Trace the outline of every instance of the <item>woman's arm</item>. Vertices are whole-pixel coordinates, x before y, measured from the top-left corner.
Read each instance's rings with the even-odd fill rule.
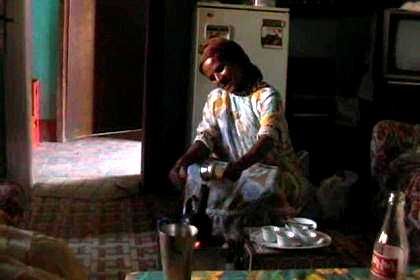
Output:
[[[171,170],[170,169],[169,178],[175,186],[181,187],[185,184],[187,173],[187,167],[192,164],[203,161],[210,155],[210,151],[204,143],[200,141],[195,141],[188,149],[184,155],[179,158]]]
[[[242,171],[246,169],[252,165],[263,160],[271,149],[273,148],[274,144],[274,139],[268,135],[262,135],[257,141],[253,147],[243,156],[239,160],[229,163],[224,171],[223,178],[229,179],[235,182],[241,176]]]
[[[265,159],[266,157],[276,144],[281,138],[281,131],[280,126],[285,124],[284,113],[280,94],[272,88],[261,89],[257,102],[257,109],[259,112],[259,124],[260,126],[257,138],[258,139],[248,152],[246,153],[236,161],[229,163],[223,176],[225,178],[235,181],[240,177],[242,171],[246,169],[252,165]]]
[[[188,149],[184,155],[177,161],[175,165],[184,166],[186,167],[191,164],[205,160],[209,156],[210,152],[210,151],[204,143],[200,141],[195,141]]]
[[[169,173],[169,178],[174,185],[178,187],[183,187],[185,183],[187,175],[187,167],[192,164],[203,161],[208,158],[213,151],[214,143],[219,137],[219,130],[214,116],[213,103],[220,98],[220,93],[217,91],[212,91],[209,95],[203,109],[202,119],[196,130],[196,137],[193,143],[184,154],[184,155],[179,158]]]

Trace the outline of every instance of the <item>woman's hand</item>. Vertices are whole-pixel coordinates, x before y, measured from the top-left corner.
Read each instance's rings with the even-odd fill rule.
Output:
[[[293,207],[289,205],[286,205],[282,207],[277,209],[279,215],[285,218],[292,218],[296,216],[297,214],[297,210]]]
[[[229,162],[224,171],[223,174],[222,178],[230,180],[234,182],[238,180],[240,178],[242,171],[242,169],[237,162]]]
[[[185,185],[187,177],[187,167],[180,164],[176,163],[169,173],[169,178],[172,184],[174,184],[176,187],[181,188]]]
[[[278,202],[278,206],[277,210],[279,215],[285,218],[291,218],[296,216],[297,214],[297,210],[293,207],[291,206],[287,200],[287,197],[283,190],[281,193],[280,191],[278,198],[279,198]]]
[[[170,180],[176,187],[183,188],[186,182],[187,176],[187,170],[188,166],[194,163],[200,162],[209,156],[210,150],[206,147],[204,143],[200,141],[195,141],[188,149],[184,155],[177,161],[170,171],[168,176]]]
[[[236,161],[229,163],[225,169],[223,175],[223,179],[228,179],[232,181],[236,181],[240,178],[242,171],[248,168],[254,164],[263,160],[266,156],[272,149],[274,145],[274,139],[270,136],[266,135],[261,137],[252,148],[244,155]]]

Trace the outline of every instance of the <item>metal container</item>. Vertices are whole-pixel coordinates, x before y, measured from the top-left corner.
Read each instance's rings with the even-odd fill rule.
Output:
[[[206,181],[213,180],[221,180],[223,176],[224,171],[228,163],[227,162],[219,161],[210,161],[212,162],[207,162],[201,165],[200,170],[200,175],[202,179]]]
[[[174,224],[164,224],[159,227],[159,240],[161,260],[164,276],[166,280],[191,280],[191,268],[193,247],[198,230],[195,226],[184,224],[172,223]]]

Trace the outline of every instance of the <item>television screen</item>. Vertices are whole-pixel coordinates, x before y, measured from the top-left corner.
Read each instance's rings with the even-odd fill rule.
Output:
[[[398,70],[407,71],[420,71],[420,20],[410,19],[401,19],[398,23],[395,36],[395,66]]]
[[[383,64],[384,76],[386,80],[394,82],[409,82],[420,83],[420,12],[416,11],[410,11],[399,9],[386,9],[384,12],[384,27]]]

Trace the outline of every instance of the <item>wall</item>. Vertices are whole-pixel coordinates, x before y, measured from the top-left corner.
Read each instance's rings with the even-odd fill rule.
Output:
[[[0,178],[4,178],[6,175],[6,160],[5,156],[6,152],[6,148],[5,125],[5,110],[4,106],[5,102],[4,97],[5,96],[4,91],[4,73],[3,71],[4,67],[0,67]],[[4,31],[5,31],[3,22],[0,22],[0,65],[3,65],[4,57],[4,48],[5,42]],[[0,0],[0,14],[4,14],[4,0]]]
[[[359,12],[349,11],[345,13],[337,10],[320,13],[291,13],[290,43],[288,75],[287,107],[286,111],[294,147],[298,150],[305,150],[309,152],[311,164],[311,179],[315,183],[333,174],[339,169],[348,169],[359,172],[369,166],[363,155],[369,155],[364,146],[369,141],[359,134],[361,122],[360,111],[358,107],[358,96],[362,78],[368,69],[367,60],[371,45],[370,31],[374,13],[370,11]],[[354,143],[347,143],[351,139]],[[350,139],[347,135],[353,135]]]
[[[172,166],[185,150],[186,141],[188,88],[190,73],[191,45],[191,31],[192,15],[194,3],[189,0],[171,1],[173,0],[158,1],[150,0],[150,8],[152,15],[149,19],[149,34],[147,51],[147,73],[145,90],[143,127],[144,131],[142,163],[144,174],[144,184],[147,191],[158,193],[163,196],[175,188],[169,184],[168,173]]]
[[[4,178],[6,175],[6,147],[5,126],[5,108],[4,103],[5,105],[4,94],[4,76],[3,67],[1,67],[0,70],[0,178]],[[4,56],[3,51],[3,47],[0,51],[0,62],[2,66],[3,64],[4,59],[3,56]],[[0,37],[3,38],[3,34],[0,34]]]
[[[290,32],[290,39],[289,56],[294,57],[315,57],[313,58],[335,57],[336,53],[337,28],[338,24],[338,20],[334,18],[312,16],[312,17],[297,16],[291,15]]]
[[[337,88],[334,94],[342,96],[349,96],[353,97],[357,96],[358,84],[359,80],[366,69],[362,69],[366,63],[366,58],[369,51],[370,43],[370,28],[373,17],[373,13],[355,16],[346,15],[338,16],[333,14],[316,16],[316,15],[307,16],[292,15],[291,19],[290,32],[289,67],[293,67],[294,60],[304,61],[305,59],[310,62],[315,60],[312,76],[319,75],[318,81],[327,84],[336,82]],[[309,81],[310,77],[296,75],[298,79],[296,82]],[[323,72],[321,67],[326,66],[321,63],[330,61],[333,64]],[[301,74],[305,69],[297,69]],[[316,74],[317,70],[322,72]],[[295,77],[288,77],[292,79]]]
[[[51,120],[56,118],[56,97],[58,77],[58,51],[59,29],[59,12],[60,0],[37,0],[33,2],[33,77],[38,78],[41,82],[42,89],[41,106],[41,119],[46,120]]]

